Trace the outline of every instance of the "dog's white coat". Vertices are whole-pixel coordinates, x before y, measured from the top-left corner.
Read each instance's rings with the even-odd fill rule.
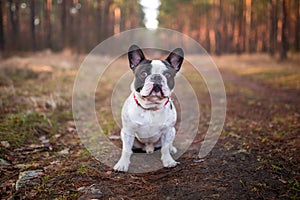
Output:
[[[170,101],[165,105],[168,98],[159,98],[155,96],[144,98],[143,95],[148,95],[151,89],[151,75],[156,74],[160,74],[162,78],[162,89],[166,97],[170,97],[172,91],[168,87],[166,77],[162,74],[168,68],[159,60],[154,60],[150,63],[152,64],[151,74],[146,78],[144,86],[140,93],[136,92],[131,86],[132,92],[125,102],[122,109],[122,123],[121,136],[123,145],[122,148],[122,154],[120,159],[114,167],[114,170],[119,171],[128,171],[130,161],[130,157],[132,153],[132,147],[143,148],[148,153],[153,153],[155,147],[161,147],[161,159],[164,167],[175,167],[178,163],[172,157],[170,153],[176,153],[176,149],[173,145],[173,141],[175,137],[175,130],[174,126],[177,118],[176,110],[172,102]],[[159,109],[155,111],[144,109],[145,108],[152,108],[154,107]],[[134,99],[134,94],[140,105],[142,106],[137,105]]]
[[[168,69],[167,68],[164,63],[160,60],[152,60],[151,65],[152,63],[153,68],[152,66],[151,74],[160,74],[164,71]]]

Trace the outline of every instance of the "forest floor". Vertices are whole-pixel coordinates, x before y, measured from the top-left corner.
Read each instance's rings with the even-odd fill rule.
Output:
[[[0,195],[1,199],[300,199],[300,59],[295,57],[289,61],[278,62],[267,55],[256,54],[250,55],[227,55],[213,58],[220,70],[225,84],[227,99],[227,115],[223,131],[217,143],[208,156],[200,160],[197,156],[210,119],[210,104],[209,96],[197,77],[193,77],[193,72],[183,68],[183,73],[195,87],[201,84],[198,95],[201,109],[201,119],[198,133],[191,146],[178,160],[181,164],[171,169],[162,169],[152,172],[140,174],[113,172],[112,168],[93,158],[80,141],[73,119],[72,110],[72,90],[77,71],[84,56],[75,56],[66,52],[58,54],[47,52],[42,52],[31,55],[25,55],[21,57],[14,57],[0,61]],[[120,129],[109,114],[106,116],[100,113],[99,121],[108,136],[117,135]],[[113,83],[102,87],[100,93],[96,92],[96,98],[98,102],[109,102],[113,87]],[[127,60],[122,59],[114,64],[128,71]],[[194,55],[187,59],[198,59]],[[102,113],[109,113],[105,108]]]

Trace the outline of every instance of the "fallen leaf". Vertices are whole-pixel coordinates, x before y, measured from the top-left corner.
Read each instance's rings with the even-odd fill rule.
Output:
[[[10,143],[7,141],[1,141],[1,145],[6,148],[9,148],[10,147]]]
[[[58,154],[63,155],[68,155],[69,153],[69,148],[65,148],[67,149],[64,149],[58,152]]]
[[[117,140],[121,139],[121,137],[117,135],[112,135],[108,137],[110,140]]]

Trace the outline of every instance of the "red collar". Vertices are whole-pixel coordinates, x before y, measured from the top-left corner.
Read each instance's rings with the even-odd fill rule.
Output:
[[[156,111],[162,109],[157,107],[149,108],[145,108],[139,103],[137,97],[136,99],[135,93],[133,97],[137,105],[144,109],[145,110],[149,110]],[[168,97],[164,105],[164,107],[168,104],[170,100],[169,99]],[[171,104],[171,108],[172,110],[172,106]]]

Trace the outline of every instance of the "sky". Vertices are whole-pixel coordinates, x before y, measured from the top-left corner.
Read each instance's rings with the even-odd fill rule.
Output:
[[[143,10],[145,14],[145,22],[146,28],[151,29],[156,29],[158,26],[158,22],[157,18],[158,14],[158,8],[160,4],[160,0],[140,0],[140,4],[143,6]]]

